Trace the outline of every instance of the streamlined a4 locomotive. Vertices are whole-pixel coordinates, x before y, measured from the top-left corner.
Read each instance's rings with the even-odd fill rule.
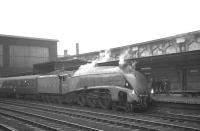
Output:
[[[18,97],[19,98],[34,99],[46,101],[66,103],[76,103],[81,106],[85,106],[98,107],[105,109],[114,108],[123,108],[130,111],[134,110],[135,108],[142,109],[146,109],[150,101],[150,96],[145,77],[139,72],[134,70],[130,71],[125,70],[119,67],[110,66],[92,67],[88,69],[83,68],[77,71],[71,75],[70,74],[56,75],[46,75],[42,76],[38,75],[3,78],[0,79],[0,91],[1,95]]]

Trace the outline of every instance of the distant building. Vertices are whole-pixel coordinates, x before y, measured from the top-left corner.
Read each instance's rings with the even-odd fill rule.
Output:
[[[0,77],[3,76],[9,76],[26,73],[27,72],[32,72],[34,64],[46,62],[53,61],[57,59],[57,40],[51,39],[34,38],[28,37],[13,36],[7,35],[0,35]]]

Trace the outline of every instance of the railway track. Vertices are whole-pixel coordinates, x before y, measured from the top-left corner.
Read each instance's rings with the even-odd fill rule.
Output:
[[[200,105],[198,104],[183,103],[179,103],[169,102],[162,102],[154,101],[152,106],[157,107],[162,107],[173,108],[185,110],[200,110]]]
[[[125,128],[117,129],[120,127],[114,127],[114,126],[109,128],[107,125],[100,125],[91,121],[87,122],[84,120],[79,119],[73,120],[73,123],[71,122],[72,120],[70,117],[59,113],[54,113],[47,110],[39,110],[29,106],[29,108],[28,109],[26,104],[25,106],[27,107],[22,107],[23,104],[21,105],[16,106],[16,105],[7,104],[3,103],[5,104],[0,104],[0,113],[2,113],[2,115],[8,116],[16,119],[19,120],[23,121],[32,125],[36,125],[37,127],[41,127],[45,129],[46,130],[81,130],[92,131],[111,130],[120,131],[121,129],[125,130]],[[68,125],[69,127],[73,127],[73,129],[68,129]],[[85,126],[86,123],[90,124],[88,125],[90,126]],[[35,121],[39,122],[37,123],[31,123]],[[51,125],[51,127],[50,128],[47,126]],[[43,120],[41,120],[37,118],[41,118]],[[41,124],[42,121],[42,125],[37,125],[40,124]],[[67,127],[65,126],[62,125],[67,125]],[[29,116],[28,117],[28,118],[25,117]],[[16,115],[17,113],[17,117]]]
[[[1,105],[0,110],[0,114],[7,117],[18,120],[33,126],[38,127],[41,129],[46,130],[57,131],[66,130],[75,131],[79,130],[88,131],[101,131],[101,130],[85,126],[78,124],[65,121],[54,118],[49,117],[47,116],[36,114],[30,112],[17,110],[15,109],[10,109],[5,104],[3,108]],[[5,130],[12,131],[17,131],[17,129],[15,129],[6,125],[2,124],[1,123],[0,127]]]
[[[5,124],[1,123],[0,124],[0,131],[2,130],[5,131],[17,131],[17,129],[11,127]]]
[[[152,112],[162,113],[173,114],[171,115],[176,114],[176,115],[181,114],[185,114],[185,116],[190,117],[190,115],[195,116],[196,116],[200,117],[200,111],[199,113],[200,107],[200,105],[189,104],[179,103],[175,104],[177,103],[169,103],[165,102],[161,103],[160,101],[160,103],[156,102],[157,103],[153,103],[152,107],[149,111],[148,109],[149,112],[153,111]]]
[[[65,130],[75,131],[79,130],[92,131],[101,131],[98,129],[88,127],[73,123],[71,123],[64,121],[52,118],[34,114],[20,111],[14,110],[10,110],[6,108],[0,108],[0,114],[3,115],[7,117],[14,118],[14,119],[22,121],[30,125],[32,125],[40,128],[44,130],[58,131]],[[16,131],[16,129],[15,129],[4,127],[11,131]]]
[[[24,107],[29,108],[46,111],[58,114],[63,114],[67,116],[84,119],[92,121],[100,122],[105,124],[114,125],[131,129],[152,130],[193,130],[195,131],[200,130],[200,126],[199,125],[200,119],[199,117],[191,116],[187,116],[172,114],[145,114],[139,113],[129,114],[119,115],[111,113],[103,113],[78,109],[71,108],[65,107],[60,107],[35,103],[30,103],[26,102],[20,103],[20,101],[15,101],[15,104],[14,101],[0,101],[0,103],[10,104],[11,105]]]

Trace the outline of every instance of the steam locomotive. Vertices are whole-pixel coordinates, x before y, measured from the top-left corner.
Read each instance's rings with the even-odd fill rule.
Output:
[[[131,72],[119,67],[111,66],[103,66],[99,67],[95,67],[87,69],[81,69],[72,74],[54,75],[35,75],[14,77],[0,78],[0,95],[6,97],[14,97],[26,99],[38,100],[52,102],[73,104],[72,103],[80,104],[78,105],[83,106],[97,107],[105,109],[116,108],[122,108],[128,111],[132,111],[136,109],[145,109],[148,107],[150,100],[150,96],[145,77],[137,71],[133,70]]]

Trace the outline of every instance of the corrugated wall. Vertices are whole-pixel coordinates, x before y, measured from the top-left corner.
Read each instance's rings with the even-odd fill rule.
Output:
[[[48,62],[49,60],[49,49],[44,47],[40,47],[24,46],[20,46],[12,45],[8,48],[10,48],[10,67],[27,67],[32,68],[33,64],[41,63],[44,62]]]

